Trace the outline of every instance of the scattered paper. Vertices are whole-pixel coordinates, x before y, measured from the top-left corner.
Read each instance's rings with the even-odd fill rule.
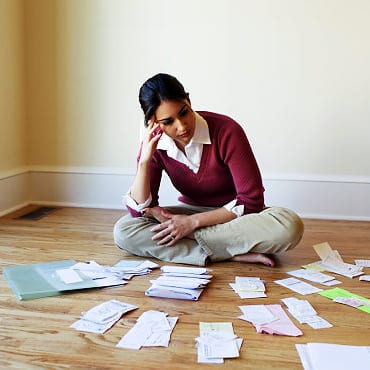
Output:
[[[150,310],[143,313],[138,319],[134,327],[131,328],[120,340],[116,347],[122,348],[139,350],[142,347],[151,347],[155,346],[168,347],[170,339],[170,337],[178,319],[177,317],[167,317],[167,314],[159,311]]]
[[[348,298],[346,299],[354,298],[358,299],[364,302],[364,304],[356,307],[358,309],[365,312],[370,313],[370,299],[365,298],[359,295],[354,294],[346,290],[339,288],[336,287],[331,289],[320,292],[319,291],[319,295],[326,297],[332,300],[340,300],[342,301],[340,303],[346,302],[350,302],[351,301],[342,300],[340,299],[343,298]]]
[[[287,279],[277,280],[274,282],[276,283],[287,288],[300,294],[305,295],[315,293],[322,291],[322,289],[317,288],[305,282],[299,280],[295,278],[285,278]]]
[[[191,289],[205,288],[206,286],[210,281],[211,280],[191,277],[182,277],[164,276],[160,276],[155,280],[151,280],[150,282],[157,285],[161,286],[174,287],[180,287],[184,288]]]
[[[212,271],[213,270],[211,270],[207,268],[185,267],[177,266],[162,266],[160,270],[164,273],[175,273],[173,274],[181,273],[190,274],[203,275],[207,274]]]
[[[370,267],[370,260],[358,259],[357,259],[353,262],[355,262],[355,265],[363,267]]]
[[[150,273],[152,268],[160,267],[158,265],[150,261],[142,261],[137,265],[138,261],[135,261],[136,265],[130,263],[130,262],[122,260],[114,266],[103,266],[94,261],[79,262],[69,268],[63,270],[70,270],[70,272],[63,271],[63,277],[69,279],[73,279],[73,274],[81,274],[93,280],[97,287],[105,287],[126,284],[128,279],[130,279],[135,275],[141,275]]]
[[[344,263],[338,251],[332,249],[329,243],[325,242],[312,246],[321,259],[319,263],[325,270],[348,277],[352,278],[359,275],[363,274],[362,270],[362,266],[355,265]]]
[[[342,284],[342,282],[335,279],[325,282],[321,283],[326,286],[332,286],[340,284]]]
[[[72,269],[68,268],[64,268],[66,269],[59,269],[55,271],[57,275],[64,283],[69,284],[77,283],[78,282],[82,282],[83,280],[77,272]]]
[[[332,327],[332,324],[320,317],[312,306],[309,302],[305,300],[301,300],[293,297],[289,298],[285,298],[281,301],[287,306],[289,312],[298,322],[302,324],[306,324],[310,325],[313,329],[319,329]]]
[[[297,328],[287,315],[280,305],[265,305],[265,307],[275,319],[269,322],[260,324],[253,324],[255,327],[258,333],[263,333],[280,335],[289,336],[299,336],[303,334],[301,330]],[[253,305],[249,306],[239,306],[243,313],[244,314],[238,318],[246,320],[245,308],[248,307],[248,313],[249,317],[253,320],[261,320],[261,312],[264,316],[261,309],[257,304],[256,311],[253,318],[252,315],[251,310],[253,310]]]
[[[235,283],[230,283],[231,288],[238,294],[240,298],[264,298],[268,296],[265,293],[265,282],[258,277],[245,277],[235,276]]]
[[[361,306],[370,306],[370,301],[365,301],[365,300],[354,297],[337,297],[333,299],[334,302],[344,304],[353,307],[357,308]]]
[[[126,313],[137,308],[137,306],[131,304],[125,303],[115,300],[111,300],[104,303],[98,305],[92,308],[86,312],[82,314],[81,319],[72,324],[70,327],[80,331],[96,333],[104,333],[110,328]]]
[[[304,265],[301,266],[306,269],[315,270],[320,272],[327,271],[320,265],[321,261],[317,261],[319,262],[314,262]]]
[[[149,274],[153,269],[159,268],[158,264],[148,260],[143,261],[139,260],[140,261],[134,260],[122,260],[115,264],[112,268],[112,272],[119,273],[121,277],[129,281],[133,276],[137,276]]]
[[[334,280],[335,278],[329,275],[322,273],[318,271],[307,269],[298,269],[300,270],[289,271],[288,274],[298,278],[302,278],[310,281],[323,284],[324,283]]]
[[[370,358],[370,347],[366,346],[356,346],[320,343],[310,343],[306,344],[296,344],[296,348],[302,363],[304,370],[346,370],[350,369],[363,370],[369,370]]]
[[[196,301],[211,280],[208,278],[210,270],[203,268],[198,268],[175,266],[164,266],[160,269],[163,272],[161,276],[154,280],[150,280],[152,286],[145,291],[145,295],[153,297],[168,298],[190,300]]]
[[[231,322],[224,322],[212,323],[200,322],[199,324],[200,336],[196,338],[198,355],[198,363],[223,363],[225,358],[234,358],[239,357],[239,351],[242,343],[242,339],[237,337],[234,332]]]
[[[370,281],[370,275],[362,275],[364,276],[360,276],[359,280],[362,281]]]
[[[244,314],[238,318],[240,318],[246,321],[247,321],[251,322],[254,326],[258,325],[267,324],[278,319],[277,317],[272,314],[268,308],[264,305],[248,305],[244,306],[239,306],[239,307],[243,313]]]

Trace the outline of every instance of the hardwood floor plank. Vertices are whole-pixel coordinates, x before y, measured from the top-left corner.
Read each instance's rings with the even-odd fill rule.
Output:
[[[370,315],[354,308],[339,304],[317,294],[302,296],[276,284],[274,280],[290,277],[286,272],[319,259],[311,246],[328,240],[333,249],[337,249],[346,262],[353,263],[353,259],[370,259],[370,222],[319,220],[305,219],[305,235],[298,247],[292,251],[278,256],[276,268],[232,262],[224,262],[211,265],[214,277],[197,302],[146,297],[144,292],[150,285],[150,281],[160,275],[160,270],[154,270],[150,275],[133,277],[125,286],[89,290],[53,297],[24,301],[18,301],[2,275],[0,275],[0,368],[41,369],[168,369],[209,368],[213,365],[197,364],[195,339],[199,334],[199,322],[232,322],[236,334],[244,340],[238,359],[225,359],[225,367],[235,369],[302,369],[295,347],[295,343],[321,342],[370,346]],[[29,207],[0,218],[0,255],[1,269],[5,266],[71,259],[78,261],[94,260],[103,265],[112,265],[123,259],[140,259],[124,252],[114,246],[112,230],[114,223],[123,213],[118,210],[71,208],[60,208],[39,220],[27,220],[14,218],[36,207]],[[316,330],[292,320],[303,332],[303,336],[297,338],[259,334],[251,324],[238,318],[241,314],[239,305],[258,304],[281,304],[281,298],[293,296],[300,299],[308,299],[320,316],[334,324],[332,328]],[[115,348],[118,341],[135,323],[137,318],[146,310],[158,310],[179,317],[168,348],[143,348],[137,351]],[[127,313],[105,335],[79,332],[69,327],[82,312],[111,299],[115,299],[140,306],[137,310]],[[254,299],[240,299],[229,286],[236,276],[258,276],[265,280],[268,298]],[[370,299],[369,283],[334,275],[343,283],[338,286]],[[365,269],[365,273],[370,274],[370,269]],[[161,265],[168,264],[156,260]],[[323,288],[320,284],[311,284]]]

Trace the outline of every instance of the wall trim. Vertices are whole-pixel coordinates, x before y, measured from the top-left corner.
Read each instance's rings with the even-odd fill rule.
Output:
[[[5,171],[0,171],[0,180],[5,177],[9,177],[26,172],[64,173],[87,174],[118,175],[135,175],[136,169],[134,168],[110,167],[97,167],[75,166],[27,166]],[[297,181],[324,182],[351,183],[357,183],[370,184],[370,176],[351,175],[336,175],[316,174],[312,173],[306,174],[298,173],[294,174],[278,173],[265,173],[263,177],[264,180]]]
[[[83,167],[28,166],[8,171],[0,171],[0,216],[4,215],[29,204],[94,208],[123,209],[122,197],[131,184],[135,173],[135,168]],[[304,218],[314,218],[348,220],[359,220],[370,221],[370,209],[366,204],[370,196],[370,177],[360,176],[340,176],[305,174],[268,174],[263,178],[266,191],[266,204],[271,205],[283,206],[294,210]],[[174,204],[177,198],[177,194],[170,185],[169,180],[165,178],[160,196],[162,204]]]
[[[24,174],[29,172],[30,170],[28,166],[24,166],[22,167],[18,167],[10,170],[6,170],[0,171],[0,181],[8,178]]]

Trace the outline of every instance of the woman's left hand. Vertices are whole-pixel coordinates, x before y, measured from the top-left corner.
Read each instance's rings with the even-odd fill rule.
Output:
[[[157,233],[152,237],[153,240],[157,240],[159,245],[164,245],[171,246],[175,245],[177,241],[185,237],[190,238],[194,238],[193,234],[196,228],[196,224],[194,220],[191,216],[192,215],[175,214],[165,211],[165,213],[167,220],[156,226],[150,230]]]

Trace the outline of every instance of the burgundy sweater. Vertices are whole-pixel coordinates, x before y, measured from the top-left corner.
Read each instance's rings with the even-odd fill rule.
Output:
[[[150,179],[152,199],[151,207],[158,205],[158,193],[162,175],[162,171],[166,171],[173,185],[180,193],[179,201],[192,205],[216,207],[221,207],[233,200],[237,200],[236,205],[244,205],[244,214],[253,213],[261,211],[264,205],[264,190],[260,172],[248,140],[242,127],[234,120],[224,115],[200,110],[199,114],[207,121],[210,134],[211,144],[204,144],[199,171],[195,173],[185,165],[168,156],[166,151],[157,149],[152,158],[150,168]],[[128,207],[132,216],[137,217],[142,214]]]

